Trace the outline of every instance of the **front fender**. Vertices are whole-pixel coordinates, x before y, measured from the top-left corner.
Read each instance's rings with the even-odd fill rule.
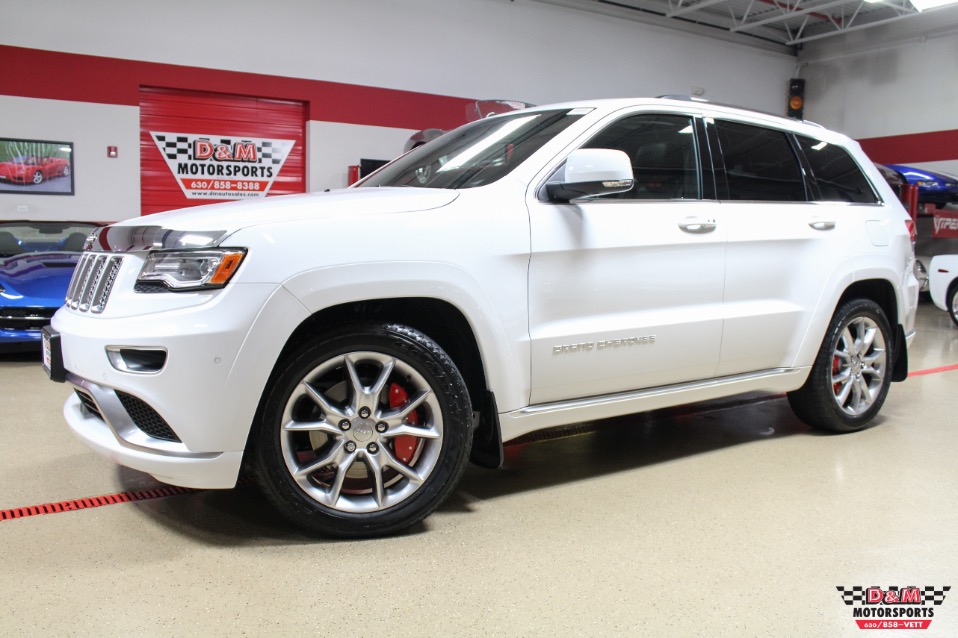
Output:
[[[449,263],[426,261],[406,261],[402,262],[349,264],[318,268],[301,273],[281,284],[313,314],[329,307],[375,299],[428,298],[446,302],[459,310],[468,322],[475,336],[487,379],[501,410],[511,410],[524,406],[529,394],[529,348],[524,277],[516,277],[516,272],[496,278],[502,283],[493,289],[474,278],[462,267]],[[521,262],[517,262],[512,269],[521,268]]]

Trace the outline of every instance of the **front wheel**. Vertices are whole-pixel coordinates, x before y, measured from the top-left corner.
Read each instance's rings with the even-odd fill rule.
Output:
[[[801,389],[788,393],[788,400],[794,412],[803,422],[816,428],[840,433],[857,431],[866,427],[879,411],[890,387],[893,359],[891,331],[883,310],[875,302],[865,299],[853,299],[841,305],[834,315],[808,378]]]
[[[348,537],[376,536],[395,532],[421,521],[451,493],[464,470],[472,440],[472,409],[463,379],[451,359],[431,338],[409,327],[393,324],[374,324],[338,330],[308,343],[280,365],[283,371],[270,387],[253,442],[254,462],[260,484],[271,502],[294,523],[323,534]]]
[[[953,282],[947,296],[947,306],[950,317],[956,326],[958,326],[958,282]]]

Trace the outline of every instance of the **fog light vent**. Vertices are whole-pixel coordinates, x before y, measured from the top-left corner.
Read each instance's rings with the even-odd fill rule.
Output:
[[[79,389],[75,389],[75,393],[80,400],[86,412],[95,416],[101,420],[104,420],[98,406],[91,396],[86,392]]]
[[[167,351],[162,348],[139,348],[115,346],[107,346],[106,351],[112,366],[119,371],[140,374],[155,374],[162,370],[167,360]]]
[[[145,433],[153,438],[176,442],[182,442],[161,416],[151,407],[139,398],[117,390],[116,395],[136,426]]]

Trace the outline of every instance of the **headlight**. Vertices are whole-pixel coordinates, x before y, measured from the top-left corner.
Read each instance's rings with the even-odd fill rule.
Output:
[[[138,277],[138,283],[152,282],[165,284],[170,290],[179,291],[218,288],[225,286],[242,262],[246,254],[245,249],[222,249],[218,250],[154,252],[149,255]]]

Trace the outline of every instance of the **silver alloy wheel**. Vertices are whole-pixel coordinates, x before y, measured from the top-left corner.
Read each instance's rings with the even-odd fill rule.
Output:
[[[885,381],[887,358],[884,336],[879,326],[872,318],[860,315],[850,319],[842,329],[835,344],[832,356],[831,380],[834,399],[844,413],[853,416],[861,415],[872,406],[879,394]]]
[[[950,314],[953,321],[958,326],[958,285],[952,285],[954,286],[951,292],[950,305]]]
[[[299,383],[287,402],[282,416],[281,445],[287,469],[304,493],[322,505],[342,512],[355,513],[377,512],[397,505],[415,493],[435,468],[440,456],[443,438],[442,413],[435,393],[421,374],[405,361],[378,352],[358,351],[332,357],[310,371]],[[414,452],[407,462],[396,453],[396,437],[412,437]],[[391,407],[387,393],[397,383],[408,398],[403,405]]]
[[[35,184],[39,184],[43,182],[43,176],[42,172],[38,170],[34,173],[32,181]]]

